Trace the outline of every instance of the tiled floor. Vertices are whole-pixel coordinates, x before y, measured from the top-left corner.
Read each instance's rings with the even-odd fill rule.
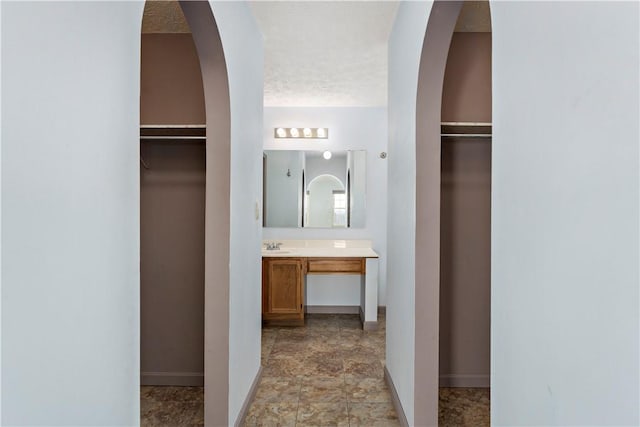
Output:
[[[141,427],[150,427],[199,426],[204,426],[204,391],[203,387],[180,387],[158,386],[143,386],[141,389]]]
[[[305,327],[265,327],[262,332],[262,354],[263,374],[256,396],[245,421],[245,426],[335,426],[390,427],[399,425],[383,375],[385,348],[385,318],[381,317],[379,331],[363,332],[356,315],[308,315]],[[203,426],[203,389],[199,387],[142,387],[141,396],[142,426]],[[478,427],[489,426],[489,389],[440,388],[439,427]]]
[[[490,393],[488,388],[440,388],[439,393],[439,427],[490,427]]]
[[[399,426],[396,413],[391,402],[391,396],[383,378],[385,350],[385,322],[382,316],[379,330],[368,332],[362,330],[357,315],[312,315],[307,316],[305,327],[264,327],[262,338],[263,375],[256,396],[245,421],[245,426],[368,426]]]

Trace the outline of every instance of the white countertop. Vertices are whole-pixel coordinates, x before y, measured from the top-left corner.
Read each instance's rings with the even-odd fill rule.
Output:
[[[262,257],[353,257],[378,258],[378,254],[372,249],[370,240],[280,240],[276,239],[263,241],[262,252]],[[267,250],[266,245],[271,242],[281,243],[279,250]]]

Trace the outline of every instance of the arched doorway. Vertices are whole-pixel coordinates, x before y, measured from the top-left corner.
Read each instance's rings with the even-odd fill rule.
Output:
[[[491,194],[492,122],[491,27],[488,2],[465,2],[459,15],[450,45],[444,80],[441,119],[441,174],[439,352],[439,425],[467,424],[471,418],[476,426],[490,426],[490,379],[491,257]]]
[[[337,199],[340,199],[344,205],[340,207],[346,208],[345,185],[336,176],[329,174],[322,174],[313,178],[307,186],[305,193],[305,215],[304,222],[310,227],[333,227],[346,225],[346,212],[338,213],[337,208],[338,204]]]
[[[447,117],[451,109],[444,100],[445,72],[456,24],[466,2],[435,1],[431,10],[426,30],[420,63],[416,112],[416,213],[415,329],[415,408],[414,421],[416,425],[437,425],[440,382],[455,386],[469,384],[488,386],[489,342],[490,247],[490,212],[484,218],[481,243],[477,244],[478,237],[476,233],[466,243],[471,243],[460,252],[460,225],[469,222],[460,206],[478,202],[450,183],[451,175],[460,174],[460,153],[464,151],[472,157],[478,155],[478,144],[467,150],[469,139],[462,135],[473,128],[468,124],[487,120],[464,115],[469,111],[457,109],[463,116]],[[487,339],[480,345],[483,369],[486,360],[486,370],[481,376],[474,373],[459,375],[456,370],[477,369],[458,366],[465,363],[464,357],[451,357],[464,339],[458,320],[451,320],[452,310],[464,304],[459,294],[473,288],[464,281],[482,271],[482,301],[487,301],[487,306],[474,311],[479,314],[482,333]],[[484,251],[480,261],[473,260],[462,269],[458,257],[469,256],[469,247]],[[442,129],[443,121],[453,122],[464,127]],[[451,275],[451,268],[455,268],[457,273],[468,268],[471,263],[470,274]],[[481,200],[482,208],[490,209],[490,195]],[[457,142],[452,143],[450,138],[442,139],[442,133],[457,135]],[[490,144],[487,158],[486,150],[481,150],[480,156],[490,164]],[[490,168],[485,183],[490,188]],[[441,283],[447,291],[441,295]],[[489,91],[489,117],[491,108]],[[443,104],[447,109],[443,115]],[[446,314],[443,319],[441,309]],[[446,344],[441,350],[441,342]],[[481,131],[486,132],[487,125]],[[443,144],[448,144],[443,151]]]
[[[185,221],[202,222],[196,232],[193,223],[188,225],[193,238],[189,243],[182,242],[183,249],[188,248],[194,252],[191,257],[186,249],[175,255],[183,258],[182,268],[200,269],[199,274],[189,270],[191,289],[179,288],[186,285],[186,274],[182,274],[176,269],[174,276],[182,282],[164,294],[173,294],[176,303],[188,293],[192,296],[180,309],[175,321],[191,323],[184,325],[183,332],[192,334],[188,342],[192,354],[181,354],[176,357],[193,372],[171,372],[159,381],[176,385],[204,385],[204,419],[207,425],[227,425],[229,416],[229,298],[230,150],[230,120],[229,89],[224,54],[218,28],[209,3],[205,1],[185,1],[181,2],[150,2],[155,6],[173,8],[173,15],[168,17],[169,25],[176,25],[176,21],[184,21],[191,33],[192,64],[197,64],[197,73],[201,75],[200,99],[195,102],[196,108],[185,112],[184,108],[173,111],[165,117],[164,123],[140,123],[152,127],[145,132],[163,136],[164,149],[147,149],[148,154],[165,161],[180,162],[174,165],[183,176],[188,166],[186,179],[191,181],[190,198],[197,206],[172,206],[179,216],[165,217],[165,221],[183,217],[186,210],[200,211],[186,217]],[[142,246],[142,281],[145,281],[145,254],[157,236],[146,237],[141,243],[152,243]],[[173,187],[173,198],[164,198],[165,204],[185,197],[185,191],[176,192]],[[178,342],[165,343],[161,348],[179,350]],[[154,218],[153,206],[141,210],[142,214]],[[145,307],[155,304],[141,301],[142,319],[146,319]],[[141,161],[143,174],[154,165]],[[175,337],[181,336],[180,329],[171,324]],[[149,358],[145,358],[144,337],[141,350],[143,363]],[[162,316],[162,310],[155,306],[156,319]],[[174,310],[170,307],[166,307],[167,318]],[[142,322],[142,334],[150,326]],[[206,142],[196,147],[198,137]],[[179,248],[173,247],[165,250],[171,252]],[[166,271],[166,261],[160,270]],[[164,114],[156,111],[156,118]],[[196,403],[203,397],[195,397]],[[166,153],[167,145],[172,149]],[[202,375],[198,375],[198,364]],[[176,64],[164,64],[169,67]]]

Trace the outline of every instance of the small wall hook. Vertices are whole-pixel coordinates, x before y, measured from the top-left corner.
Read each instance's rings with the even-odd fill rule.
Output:
[[[287,177],[290,177],[291,175],[290,169],[288,169],[287,172]]]

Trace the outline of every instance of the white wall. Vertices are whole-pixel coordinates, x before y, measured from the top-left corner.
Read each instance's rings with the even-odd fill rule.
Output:
[[[139,233],[138,157],[140,30],[143,2],[2,2],[2,239],[2,425],[136,425],[139,421]]]
[[[638,272],[639,164],[639,6],[638,2],[492,2],[493,34],[493,89],[492,306],[492,423],[499,426],[530,425],[639,425],[639,276]]]
[[[389,96],[388,100],[389,146],[389,168],[388,185],[389,191],[388,216],[388,283],[392,284],[387,291],[387,331],[386,366],[392,378],[409,424],[413,426],[414,412],[415,298],[415,218],[416,164],[415,160],[416,124],[416,104],[418,73],[423,39],[432,2],[401,2],[389,42]]]
[[[263,40],[247,2],[210,2],[221,35],[228,72],[231,109],[231,207],[230,262],[229,397],[229,424],[235,422],[260,367],[261,319],[261,259],[262,219],[255,217],[256,204],[261,211],[263,91]]]
[[[283,149],[308,150],[366,150],[366,172],[367,176],[366,191],[366,202],[367,208],[364,228],[337,229],[305,229],[263,228],[264,239],[367,239],[372,240],[374,250],[380,255],[379,304],[384,306],[386,302],[386,271],[387,245],[386,220],[387,198],[386,184],[387,180],[387,160],[379,157],[380,152],[387,151],[387,132],[386,107],[376,108],[308,108],[264,107],[264,150]],[[358,276],[327,276],[320,275],[307,278],[307,305],[358,305],[359,299],[360,280]],[[329,127],[329,138],[325,140],[275,140],[273,136],[274,127]]]
[[[0,425],[2,422],[2,369],[2,331],[2,305],[1,301],[2,291],[2,237],[2,203],[1,190],[0,193]],[[0,1],[0,100],[2,99],[2,60],[1,55],[2,47],[2,4]],[[0,189],[2,188],[2,147],[3,133],[1,132],[2,126],[2,102],[0,101]]]

